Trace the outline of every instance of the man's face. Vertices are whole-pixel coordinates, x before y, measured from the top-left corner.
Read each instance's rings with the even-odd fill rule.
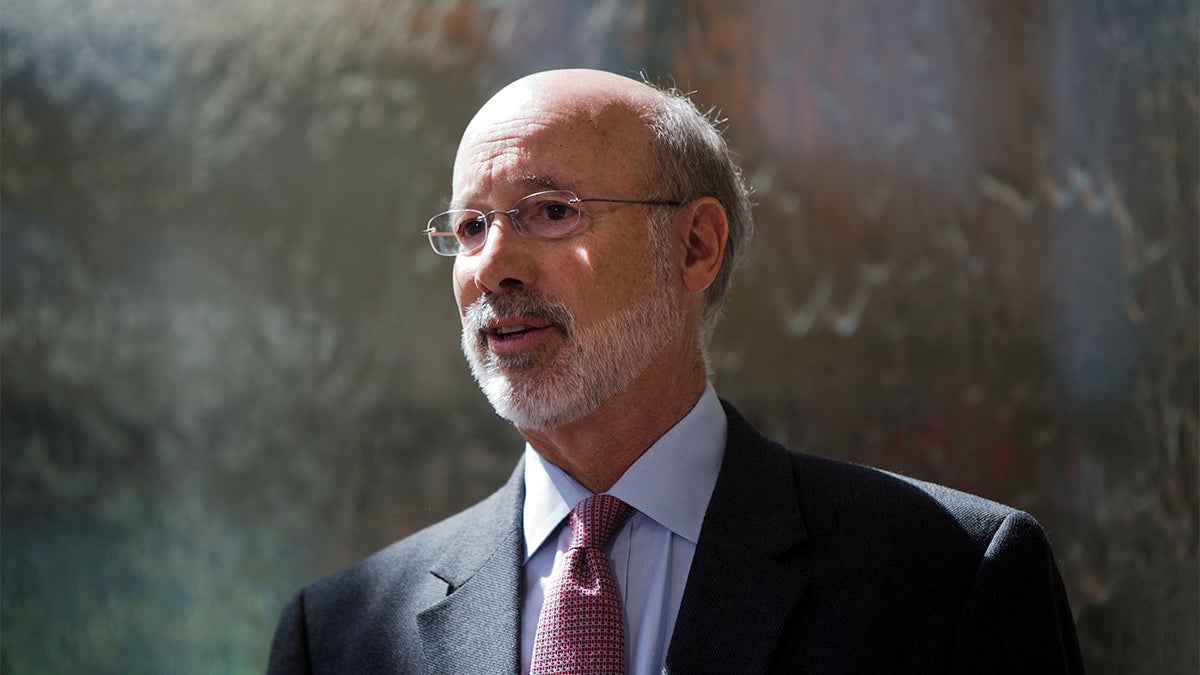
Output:
[[[626,389],[679,333],[683,318],[668,245],[652,241],[647,215],[661,208],[591,202],[582,205],[584,230],[574,237],[556,241],[537,241],[519,234],[505,216],[496,217],[483,250],[455,259],[454,288],[463,323],[463,348],[475,376],[497,411],[521,428],[539,430],[560,427],[588,415],[614,395]],[[579,196],[645,200],[647,190],[641,167],[646,166],[647,130],[634,115],[620,111],[566,112],[555,102],[535,97],[489,113],[486,107],[467,130],[455,164],[453,207],[502,211],[527,194],[548,189],[570,189]]]

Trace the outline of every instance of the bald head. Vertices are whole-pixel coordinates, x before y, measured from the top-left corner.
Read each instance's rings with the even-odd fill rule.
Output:
[[[475,119],[497,114],[509,106],[533,102],[546,107],[598,112],[618,107],[642,113],[664,96],[660,91],[640,81],[603,71],[584,69],[565,69],[536,73],[517,80],[503,88],[482,107]]]
[[[591,172],[610,171],[624,166],[635,170],[642,185],[632,186],[641,189],[653,178],[648,171],[654,164],[652,155],[654,135],[647,116],[664,97],[661,92],[639,81],[607,72],[582,69],[540,72],[520,79],[499,90],[478,112],[465,130],[455,161],[455,194],[461,193],[463,174],[477,170],[476,161],[494,149],[496,144],[515,138],[545,138],[551,135],[563,136],[558,142],[579,146],[594,146],[595,156],[589,167]]]

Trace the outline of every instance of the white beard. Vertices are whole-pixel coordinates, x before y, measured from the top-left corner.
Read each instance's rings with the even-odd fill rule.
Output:
[[[517,290],[480,298],[465,311],[462,345],[472,373],[498,414],[520,428],[537,431],[561,427],[594,413],[604,402],[628,388],[682,331],[684,319],[681,306],[672,296],[661,265],[650,293],[645,299],[592,326],[577,326],[575,317],[563,304],[544,299],[531,290]],[[560,331],[563,343],[555,354],[547,356],[540,349],[514,356],[500,356],[490,352],[482,328],[491,320],[508,314],[548,321]]]

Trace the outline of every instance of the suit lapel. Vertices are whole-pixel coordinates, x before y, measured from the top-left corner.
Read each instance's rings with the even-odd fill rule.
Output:
[[[423,649],[431,673],[517,673],[519,665],[521,564],[524,550],[521,524],[521,512],[524,499],[524,463],[522,459],[506,486],[465,515],[459,535],[433,567],[431,573],[446,584],[447,595],[416,616]]]
[[[787,621],[807,585],[807,574],[794,552],[806,535],[797,500],[794,472],[786,451],[763,438],[732,407],[725,403],[729,424],[725,456],[703,524],[668,653],[666,671],[674,673],[732,672],[760,673],[766,670]]]

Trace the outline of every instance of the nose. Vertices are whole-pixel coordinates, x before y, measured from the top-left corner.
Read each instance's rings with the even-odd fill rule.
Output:
[[[486,293],[501,292],[509,288],[533,285],[536,281],[536,264],[530,248],[531,240],[517,232],[511,213],[499,211],[488,215],[488,231],[482,248],[474,256],[459,256],[460,262],[474,267],[470,271],[474,283],[479,291]],[[508,222],[502,222],[501,216],[505,216]]]

